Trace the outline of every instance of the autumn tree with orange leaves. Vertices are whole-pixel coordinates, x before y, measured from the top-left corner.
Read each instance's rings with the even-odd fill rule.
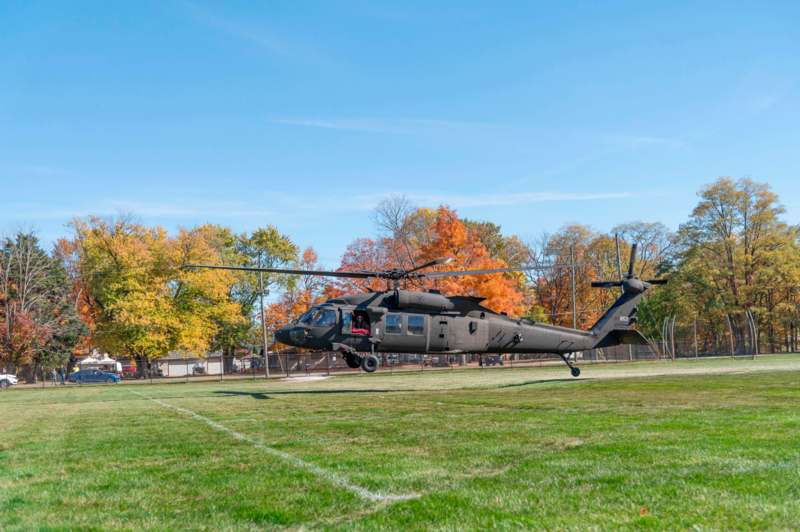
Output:
[[[453,258],[452,262],[446,265],[446,270],[496,269],[509,267],[506,262],[498,258],[491,257],[486,247],[475,232],[469,229],[452,209],[442,205],[434,212],[433,223],[430,229],[431,240],[421,247],[418,254],[418,262],[422,263],[442,257]],[[432,282],[433,286],[446,295],[464,295],[485,297],[484,305],[496,312],[504,312],[510,315],[520,315],[524,312],[522,287],[520,275],[514,273],[450,277],[441,278]]]
[[[383,234],[377,238],[359,238],[351,243],[343,256],[339,271],[371,270],[378,271],[393,268],[411,268],[434,259],[446,257],[453,259],[445,268],[449,270],[470,269],[488,269],[508,267],[508,263],[500,258],[492,256],[483,241],[476,225],[471,226],[460,219],[455,211],[445,206],[434,209],[410,209],[402,199],[391,198],[379,206],[376,221]],[[452,277],[408,284],[408,289],[436,289],[447,295],[467,295],[485,297],[485,306],[497,312],[505,312],[512,315],[521,315],[525,312],[523,278],[517,274],[494,274],[486,275]],[[336,293],[370,290],[377,291],[387,289],[386,281],[377,279],[356,280],[348,279],[331,281]]]
[[[53,255],[62,265],[67,277],[70,291],[69,296],[79,318],[84,325],[83,333],[77,340],[74,351],[68,362],[67,372],[70,372],[76,361],[75,355],[88,354],[93,346],[94,333],[96,326],[98,307],[92,299],[90,291],[86,285],[86,281],[80,273],[77,241],[63,238],[57,241],[54,247]]]

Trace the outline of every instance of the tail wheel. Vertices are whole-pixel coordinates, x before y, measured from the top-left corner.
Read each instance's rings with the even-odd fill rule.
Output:
[[[380,364],[379,358],[375,355],[369,355],[363,359],[361,366],[364,371],[369,373],[373,372],[377,370]]]

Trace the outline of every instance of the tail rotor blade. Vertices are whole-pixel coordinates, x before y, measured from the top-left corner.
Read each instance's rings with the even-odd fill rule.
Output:
[[[627,276],[628,278],[632,278],[634,274],[634,270],[638,245],[637,243],[633,243],[631,248],[631,252],[628,271]]]

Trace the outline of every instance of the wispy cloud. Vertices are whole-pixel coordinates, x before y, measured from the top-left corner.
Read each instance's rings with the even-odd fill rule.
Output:
[[[177,203],[153,203],[111,199],[95,202],[93,206],[79,205],[63,206],[59,205],[51,206],[34,203],[26,203],[10,204],[0,216],[0,218],[32,220],[66,220],[91,216],[107,217],[129,214],[147,219],[171,219],[175,220],[218,219],[254,218],[275,216],[275,211],[244,203],[197,200],[188,200]]]
[[[446,131],[474,132],[481,131],[499,132],[504,131],[521,131],[522,129],[515,126],[494,124],[485,122],[411,118],[406,119],[398,118],[394,119],[388,118],[280,118],[271,120],[270,123],[289,126],[359,132],[408,134],[431,133]]]
[[[300,39],[295,35],[289,36],[254,20],[245,20],[222,14],[217,10],[213,10],[197,2],[186,0],[180,3],[191,18],[213,29],[264,50],[270,54],[297,61],[311,62],[319,64],[333,64],[331,58],[316,45],[309,41]]]
[[[420,135],[425,134],[449,134],[453,133],[497,136],[502,135],[510,135],[520,138],[540,138],[545,139],[564,135],[569,132],[509,124],[463,120],[452,120],[417,118],[405,118],[343,117],[335,118],[302,117],[298,118],[276,118],[269,122],[273,124],[296,127],[367,133],[398,134]],[[585,143],[596,144],[598,141],[603,144],[631,149],[650,147],[683,147],[686,143],[683,139],[646,135],[623,135],[600,132],[577,131],[571,133]]]
[[[469,195],[464,195],[413,193],[406,195],[413,203],[424,206],[435,206],[445,204],[455,208],[470,208],[516,206],[547,202],[576,202],[606,200],[622,199],[634,197],[634,193],[624,192],[591,192],[581,193],[544,191],[546,192],[517,192],[504,194],[488,193]],[[362,209],[372,209],[382,200],[389,196],[389,193],[357,196],[354,199],[355,204]]]
[[[383,123],[367,120],[332,120],[310,119],[277,119],[270,122],[275,124],[302,127],[349,131],[374,132],[392,132],[392,129]]]
[[[205,198],[182,198],[173,202],[157,202],[111,199],[101,199],[88,204],[71,204],[16,203],[7,205],[0,213],[0,221],[48,222],[55,221],[65,222],[72,219],[91,216],[112,217],[130,214],[146,223],[171,224],[194,224],[208,221],[238,225],[279,221],[283,224],[305,223],[331,214],[345,215],[372,210],[384,199],[390,196],[392,192],[357,195],[318,192],[325,195],[328,206],[322,212],[317,203],[307,201],[305,194],[273,191],[264,193],[264,200],[230,201]],[[626,199],[636,195],[629,192],[574,192],[540,191],[499,193],[453,194],[432,191],[406,192],[411,202],[419,206],[435,207],[443,204],[458,209],[500,208],[550,202],[582,202]]]
[[[607,141],[612,144],[632,148],[655,146],[668,147],[680,147],[686,145],[682,139],[641,135],[615,135],[607,137]]]
[[[9,174],[30,177],[50,178],[51,177],[66,177],[74,174],[70,171],[59,166],[44,164],[19,164],[3,165],[2,171]]]

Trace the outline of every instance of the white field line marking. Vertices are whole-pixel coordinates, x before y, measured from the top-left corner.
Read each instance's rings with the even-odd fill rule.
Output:
[[[272,448],[253,438],[233,430],[215,421],[190,410],[170,404],[155,398],[150,397],[135,391],[130,392],[149,400],[163,407],[189,416],[206,424],[217,431],[225,433],[237,440],[246,442],[274,457],[281,459],[299,468],[304,469],[322,478],[367,500],[382,502],[391,502],[407,500],[417,498],[418,494],[410,494],[396,495],[376,493],[355,484],[343,477],[285,452]]]

